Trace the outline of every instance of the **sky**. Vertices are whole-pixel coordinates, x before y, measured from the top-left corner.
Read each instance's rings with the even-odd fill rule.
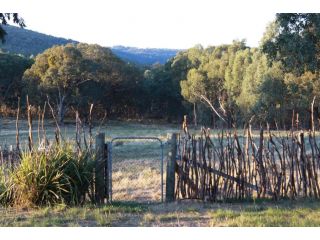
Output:
[[[200,44],[206,47],[210,45],[228,44],[235,40],[246,39],[248,46],[257,47],[266,28],[267,24],[274,20],[276,12],[319,12],[320,4],[315,0],[219,0],[94,0],[85,1],[65,0],[46,1],[42,0],[10,0],[9,6],[5,6],[4,10],[12,10],[9,12],[18,12],[24,19],[28,29],[58,37],[68,38],[82,42],[93,43],[108,47],[119,45],[146,48],[166,48],[185,49]]]

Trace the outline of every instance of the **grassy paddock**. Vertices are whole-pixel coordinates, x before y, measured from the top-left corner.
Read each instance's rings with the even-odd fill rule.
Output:
[[[176,132],[180,131],[180,125],[170,124],[146,124],[130,122],[111,121],[107,121],[104,125],[100,126],[100,123],[94,124],[93,132],[94,136],[97,131],[106,132],[107,141],[114,137],[125,136],[156,136],[164,140],[166,139],[167,133],[172,132]],[[15,119],[5,118],[0,118],[0,145],[8,144],[7,145],[13,144],[14,146],[15,142],[16,132]],[[71,123],[67,123],[61,127],[61,131],[62,135],[65,139],[75,139],[75,123],[73,122]],[[19,120],[20,134],[20,140],[21,144],[26,143],[28,139],[28,124],[26,120]],[[54,139],[55,127],[55,123],[51,120],[45,120],[45,128],[48,139]],[[33,134],[35,139],[37,139],[38,129],[38,121],[34,118],[33,125]],[[87,125],[85,131],[88,133]]]
[[[104,125],[100,126],[100,123],[94,124],[93,133],[94,134],[98,131],[107,133],[106,134],[107,141],[114,137],[127,136],[149,136],[158,137],[164,141],[167,137],[167,133],[178,132],[181,130],[181,124],[147,124],[131,122],[117,121],[107,121]],[[6,145],[15,144],[16,132],[16,120],[13,118],[0,118],[0,145]],[[61,127],[61,133],[65,139],[75,139],[75,127],[74,120]],[[21,144],[26,143],[28,138],[28,124],[26,120],[19,120],[20,134],[20,140]],[[55,125],[54,120],[46,120],[45,123],[46,134],[49,139],[54,139]],[[33,133],[35,140],[37,137],[38,121],[34,118],[33,125]],[[286,136],[289,131],[271,131],[278,136]],[[194,129],[191,124],[189,127],[190,134],[194,133],[198,135],[200,128]],[[211,130],[211,135],[214,140],[217,136],[217,133],[221,133],[221,130],[213,129],[215,130]],[[244,134],[244,129],[237,129],[240,140]],[[259,130],[255,130],[252,135],[256,138],[259,138]],[[320,136],[320,132],[316,132],[316,136]]]
[[[193,201],[192,202],[186,201],[164,204],[145,204],[117,202],[112,205],[108,205],[99,207],[92,206],[74,207],[68,207],[61,205],[52,208],[24,209],[14,209],[12,208],[0,209],[0,226],[195,226],[214,226],[247,226],[251,227],[264,226],[277,226],[281,227],[288,226],[320,226],[320,202],[313,200],[298,200],[296,201],[284,200],[277,202],[268,201],[250,202],[216,203],[201,203]]]

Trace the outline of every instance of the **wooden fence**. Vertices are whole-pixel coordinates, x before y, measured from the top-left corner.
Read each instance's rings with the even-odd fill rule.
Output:
[[[207,201],[214,201],[236,199],[269,198],[277,199],[284,198],[293,198],[303,197],[320,198],[320,185],[318,177],[320,173],[320,136],[313,131],[293,131],[282,133],[260,130],[259,134],[253,135],[250,129],[244,130],[244,134],[240,135],[235,131],[223,131],[214,135],[207,129],[202,129],[199,135],[191,136],[187,133],[179,135],[172,135],[169,142],[170,146],[168,157],[166,189],[166,198],[168,202],[177,199],[199,199]],[[108,176],[104,176],[108,171],[101,166],[107,167],[106,160],[107,151],[103,135],[98,135],[96,142],[96,155],[97,163],[95,176],[100,179],[95,187],[99,193],[96,201],[102,204],[104,197],[108,198]],[[20,161],[19,151],[12,147],[1,147],[0,152],[0,165],[12,170]]]
[[[15,166],[17,166],[20,162],[20,151],[16,150],[11,146],[7,147],[8,146],[0,146],[0,167],[13,170]]]
[[[175,167],[176,176],[175,183],[175,199],[200,199],[208,201],[223,201],[233,199],[271,198],[275,199],[305,197],[320,198],[320,192],[318,176],[320,172],[320,151],[315,132],[291,131],[280,137],[280,133],[265,132],[261,129],[257,136],[253,136],[250,129],[246,129],[241,138],[236,131],[220,132],[213,138],[208,130],[203,129],[198,137],[187,134],[179,135],[177,139],[177,159]]]

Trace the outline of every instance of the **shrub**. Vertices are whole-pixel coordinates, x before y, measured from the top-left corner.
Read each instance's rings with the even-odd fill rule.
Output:
[[[91,156],[88,152],[83,152],[75,153],[71,145],[65,144],[53,146],[46,152],[42,151],[35,151],[22,154],[21,163],[9,176],[9,181],[5,189],[6,201],[13,205],[24,206],[30,206],[53,205],[63,203],[70,205],[81,204],[85,200],[85,196],[88,192],[92,182],[93,176],[93,169],[94,163]]]
[[[2,168],[0,168],[0,203],[1,205],[5,204],[6,200],[5,202],[4,195],[6,191],[6,187],[4,173],[4,169]]]

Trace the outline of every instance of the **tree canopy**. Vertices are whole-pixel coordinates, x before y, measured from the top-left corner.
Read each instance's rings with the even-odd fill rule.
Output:
[[[46,99],[47,95],[53,100],[57,107],[58,111],[59,121],[63,122],[64,117],[67,107],[73,107],[78,109],[82,109],[86,107],[91,103],[101,104],[110,111],[116,106],[124,101],[115,102],[122,97],[129,97],[126,95],[122,95],[128,88],[132,88],[128,82],[129,81],[134,84],[135,72],[131,70],[130,66],[126,64],[118,58],[112,54],[110,49],[101,47],[97,45],[79,44],[69,44],[62,46],[56,46],[49,49],[35,58],[35,62],[30,69],[26,71],[23,78],[27,86],[26,91],[33,97],[31,98],[40,102]]]
[[[0,53],[0,102],[8,106],[16,106],[17,100],[22,94],[23,87],[21,79],[26,69],[30,68],[34,60],[26,58],[22,56],[3,53]]]
[[[0,64],[5,67],[0,69],[0,82],[1,100],[9,105],[13,106],[14,97],[29,93],[31,101],[40,105],[48,97],[56,107],[61,123],[66,113],[77,110],[84,116],[90,104],[94,103],[98,113],[107,112],[109,117],[122,118],[151,118],[171,120],[179,120],[186,114],[203,124],[216,126],[241,127],[249,121],[258,125],[269,123],[271,127],[287,127],[292,124],[292,116],[299,114],[301,121],[308,125],[310,112],[314,112],[320,124],[320,114],[318,101],[313,105],[314,109],[310,110],[310,103],[315,99],[320,99],[319,69],[320,65],[320,14],[277,14],[275,21],[268,25],[259,45],[256,49],[247,46],[245,40],[236,40],[229,44],[224,44],[205,48],[200,45],[179,52],[164,64],[154,64],[150,66],[139,66],[128,63],[115,56],[110,49],[95,45],[71,43],[52,47],[37,55],[33,65],[31,60],[16,55],[0,54]]]
[[[290,71],[300,75],[305,71],[315,72],[319,70],[320,64],[319,56],[320,52],[320,48],[319,44],[320,38],[320,14],[312,13],[293,13],[289,14],[285,13],[276,14],[275,24],[273,25],[272,34],[270,34],[269,39],[265,39],[262,48],[271,60],[282,61],[283,64],[287,71]]]

